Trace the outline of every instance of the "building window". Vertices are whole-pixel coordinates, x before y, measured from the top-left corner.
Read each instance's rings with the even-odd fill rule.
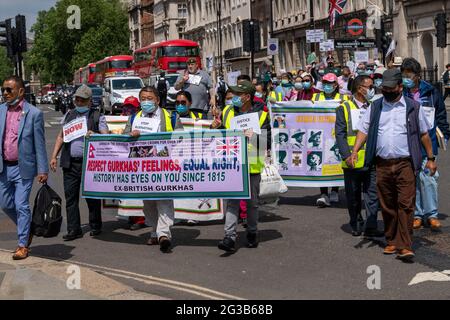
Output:
[[[187,4],[185,3],[181,4],[178,4],[178,18],[186,18],[187,16]]]

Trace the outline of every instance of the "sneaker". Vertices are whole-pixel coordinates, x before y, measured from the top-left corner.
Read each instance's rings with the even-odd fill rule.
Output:
[[[316,203],[319,208],[331,207],[329,196],[323,193],[319,199],[318,198]]]
[[[420,229],[422,226],[422,219],[418,218],[415,218],[414,221],[413,228],[416,229]]]
[[[171,245],[171,241],[165,236],[163,236],[159,238],[160,250],[164,253],[168,253],[170,250]]]
[[[194,226],[192,225],[197,225],[198,223],[198,221],[192,220],[188,220],[187,223],[189,225]]]
[[[219,242],[218,247],[218,248],[227,252],[234,252],[235,250],[235,241],[228,237],[226,237],[221,241]]]
[[[404,261],[411,261],[415,256],[414,252],[412,250],[406,249],[401,249],[403,250],[399,250],[397,254],[397,258]]]
[[[333,203],[338,203],[339,201],[339,193],[335,191],[331,191],[330,198],[330,202]]]
[[[428,221],[428,223],[431,229],[436,230],[437,230],[441,228],[441,224],[437,218],[430,218]]]
[[[247,247],[250,248],[257,248],[259,243],[258,240],[257,233],[252,232],[248,232],[247,235],[247,240],[248,242]]]

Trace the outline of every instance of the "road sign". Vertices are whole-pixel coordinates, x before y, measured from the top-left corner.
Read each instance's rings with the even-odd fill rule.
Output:
[[[375,48],[376,46],[376,41],[373,39],[357,39],[353,40],[343,39],[338,39],[336,40],[335,41],[335,48],[338,49],[346,49],[367,48]]]
[[[364,28],[363,23],[360,19],[355,18],[350,20],[347,25],[347,29],[348,33],[354,36],[358,36],[362,34],[364,32]]]
[[[279,42],[278,38],[271,38],[273,39],[268,39],[268,43],[267,54],[270,55],[278,55],[279,47]]]
[[[306,35],[307,43],[319,43],[324,41],[325,39],[325,34],[323,29],[314,29],[312,30],[306,30]]]

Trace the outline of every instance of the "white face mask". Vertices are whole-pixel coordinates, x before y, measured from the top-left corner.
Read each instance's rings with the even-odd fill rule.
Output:
[[[376,93],[374,88],[373,88],[369,90],[367,90],[366,97],[365,95],[367,101],[371,101],[374,97]]]

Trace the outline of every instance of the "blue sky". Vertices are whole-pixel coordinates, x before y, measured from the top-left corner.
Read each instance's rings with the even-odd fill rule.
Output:
[[[29,31],[31,27],[35,22],[37,17],[37,13],[42,10],[47,10],[56,4],[57,0],[0,0],[0,22],[8,18],[14,18],[18,14],[22,14],[26,16],[27,31]]]

